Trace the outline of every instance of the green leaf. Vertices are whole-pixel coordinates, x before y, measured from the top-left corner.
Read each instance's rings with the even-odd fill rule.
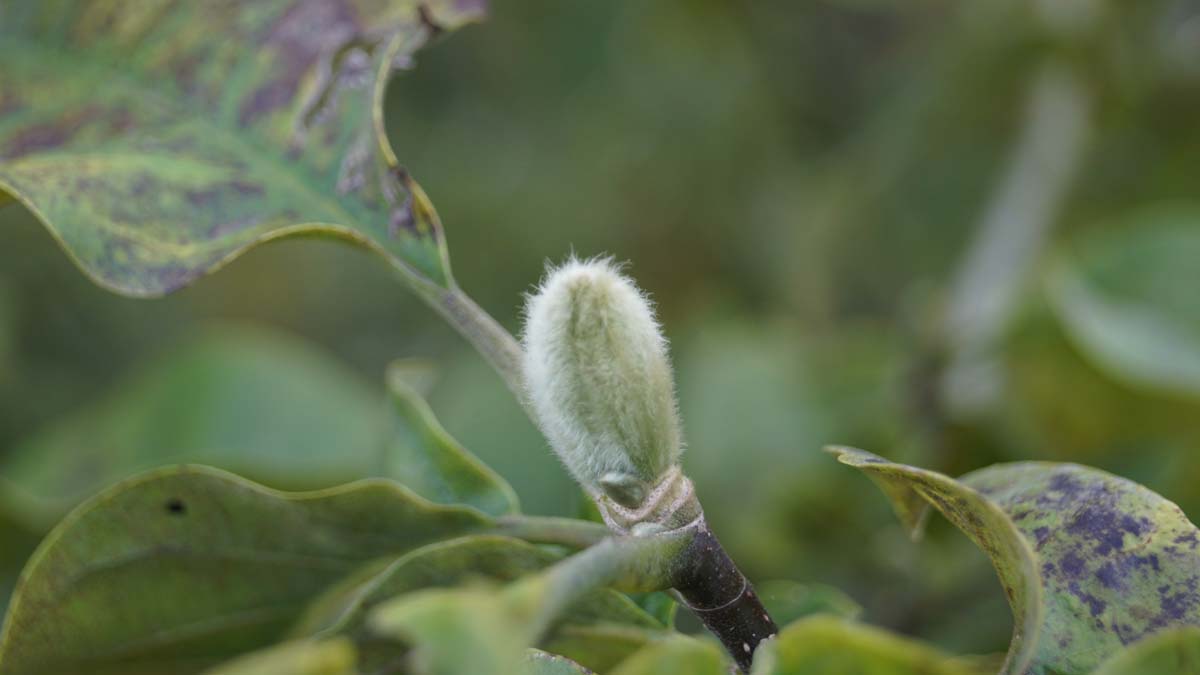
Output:
[[[592,672],[565,657],[536,649],[528,649],[519,672],[523,675],[587,675]]]
[[[0,57],[6,75],[0,83],[0,187],[33,211],[95,282],[128,295],[149,296],[172,292],[259,243],[284,236],[312,234],[357,242],[384,255],[410,282],[429,289],[453,285],[438,219],[422,190],[401,169],[383,134],[380,105],[384,87],[394,67],[408,67],[413,54],[435,35],[481,17],[484,0],[348,0],[341,2],[278,0],[224,5],[219,11],[202,3],[13,0],[5,3],[0,28]]]
[[[394,409],[394,422],[388,442],[387,473],[426,498],[442,503],[461,503],[470,505],[492,515],[502,515],[518,512],[519,505],[516,494],[506,481],[464,448],[440,425],[429,406],[409,381],[418,375],[407,362],[395,362],[388,370],[387,379]]]
[[[204,675],[357,675],[355,647],[352,642],[342,637],[323,641],[298,641],[285,643],[249,654],[207,671]]]
[[[1135,643],[1104,663],[1093,675],[1192,675],[1200,671],[1200,628],[1186,627],[1159,632]]]
[[[1055,269],[1049,280],[1054,310],[1071,338],[1087,357],[1110,374],[1131,383],[1200,396],[1200,297],[1193,290],[1200,286],[1200,228],[1200,206],[1183,206],[1148,210],[1129,217],[1120,228],[1087,236]]]
[[[214,663],[279,641],[311,600],[370,560],[399,555],[428,543],[488,529],[492,521],[473,508],[434,505],[391,481],[369,480],[317,492],[288,494],[270,490],[220,471],[197,466],[156,470],[109,489],[72,512],[45,540],[23,572],[0,638],[0,675],[194,673]]]
[[[996,671],[980,660],[957,658],[946,655],[933,648],[883,630],[828,616],[813,616],[788,625],[774,638],[763,642],[755,653],[752,675],[864,675],[873,673],[892,675],[982,675]]]
[[[464,588],[417,591],[389,603],[370,614],[370,626],[380,635],[399,638],[414,645],[408,660],[421,675],[457,675],[464,673],[483,675],[506,675],[516,670],[530,640],[526,625],[515,617],[505,597],[489,588]]]
[[[664,628],[674,628],[675,620],[678,610],[678,603],[666,592],[659,591],[650,593],[630,594],[631,599],[647,613],[655,618]]]
[[[421,673],[461,673],[506,675],[515,669],[520,650],[537,642],[537,634],[548,623],[549,633],[539,646],[603,673],[648,644],[671,633],[644,625],[651,617],[629,613],[637,608],[617,604],[623,597],[609,590],[601,589],[588,593],[559,621],[555,621],[556,609],[530,604],[526,599],[512,593],[514,587],[458,587],[409,593],[384,603],[369,614],[368,625],[375,634],[410,644]]]
[[[859,449],[831,448],[841,462],[862,470],[887,492],[914,533],[919,533],[923,513],[913,507],[921,499],[935,507],[989,555],[1008,597],[1015,619],[1013,639],[1004,672],[1063,675],[1090,672],[1102,661],[1129,643],[1167,627],[1200,624],[1200,533],[1177,506],[1138,484],[1095,469],[1070,464],[1036,463],[1003,464],[984,469],[955,480],[938,473],[890,462]]]
[[[689,637],[677,636],[648,646],[632,656],[611,672],[612,675],[657,675],[661,673],[687,673],[691,675],[727,675],[729,669],[722,650],[713,643]]]
[[[816,584],[802,584],[797,582],[784,580],[775,580],[755,584],[755,590],[763,604],[777,624],[784,625],[814,614],[827,614],[842,618],[851,619],[857,618],[862,610],[861,606],[843,592],[833,587]]]
[[[465,537],[432,543],[395,558],[372,561],[327,591],[315,601],[291,632],[294,636],[327,635],[343,632],[358,632],[364,616],[378,604],[391,598],[422,589],[453,586],[472,579],[486,578],[493,581],[508,582],[542,569],[560,559],[559,555],[517,539],[491,535],[473,535]]]
[[[507,674],[516,669],[522,651],[555,631],[555,627],[566,621],[586,624],[631,623],[635,628],[661,630],[657,621],[635,606],[629,598],[608,588],[645,592],[666,587],[674,554],[691,540],[691,530],[638,537],[611,537],[538,573],[524,577],[505,586],[461,587],[411,592],[375,606],[367,615],[367,627],[379,636],[411,643],[424,672],[436,674],[466,672]],[[548,647],[588,666],[593,665],[571,653]]]
[[[396,659],[396,649],[387,647],[376,649],[363,635],[363,618],[382,602],[423,589],[449,587],[480,579],[502,583],[514,581],[562,560],[562,555],[517,539],[492,535],[473,535],[430,544],[394,559],[372,562],[332,588],[315,601],[291,632],[293,636],[345,634],[363,638],[363,657],[367,665]],[[662,626],[623,595],[609,590],[601,590],[588,595],[568,610],[550,636],[548,644],[555,652],[566,654],[595,668],[597,663],[615,663],[644,644],[648,634],[662,634]],[[613,632],[624,638],[614,644]],[[587,635],[581,644],[571,639]]]
[[[647,646],[673,634],[672,631],[635,625],[631,622],[620,623],[604,621],[593,623],[566,623],[557,627],[546,639],[544,645],[545,649],[565,656],[597,672],[607,672]]]
[[[73,507],[99,490],[135,473],[167,464],[198,463],[213,465],[285,489],[315,489],[380,474],[385,460],[379,444],[384,425],[379,395],[360,378],[313,347],[285,334],[250,328],[213,329],[167,352],[117,383],[105,397],[14,447],[0,462],[0,502],[21,521],[40,530],[48,529]]]
[[[430,675],[456,675],[463,672],[478,675],[507,675],[515,670],[524,649],[535,641],[540,628],[548,619],[544,607],[529,604],[522,595],[509,592],[518,586],[503,587],[462,587],[414,592],[385,603],[369,615],[369,625],[378,634],[399,639],[413,645],[411,660],[417,663],[417,672]],[[669,634],[661,630],[623,623],[602,620],[604,612],[612,609],[611,601],[624,598],[614,592],[602,589],[588,594],[546,641],[545,648],[598,671],[604,671],[653,641]],[[583,619],[596,623],[575,623]]]

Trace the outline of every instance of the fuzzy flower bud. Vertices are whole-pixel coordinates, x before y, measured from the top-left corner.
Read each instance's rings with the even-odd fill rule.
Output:
[[[524,378],[537,421],[552,447],[574,477],[591,492],[601,491],[627,507],[639,505],[660,477],[678,461],[682,443],[671,368],[667,356],[667,346],[647,297],[607,259],[580,261],[573,259],[550,271],[535,294],[528,298],[526,309]]]

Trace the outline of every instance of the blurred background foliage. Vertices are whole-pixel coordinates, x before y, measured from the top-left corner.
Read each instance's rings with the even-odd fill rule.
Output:
[[[863,606],[863,618],[965,653],[1003,651],[1012,623],[987,561],[963,536],[939,521],[919,546],[909,542],[873,485],[819,451],[825,443],[855,444],[894,459],[958,474],[995,462],[1031,459],[1087,463],[1137,480],[1200,515],[1200,424],[1200,125],[1200,1],[867,0],[692,2],[526,0],[494,3],[491,19],[422,54],[419,69],[396,78],[386,100],[391,141],[440,209],[460,285],[515,333],[522,299],[549,260],[606,252],[623,260],[656,301],[672,344],[689,446],[685,458],[715,529],[751,578],[830,583]],[[93,443],[157,444],[229,454],[250,451],[221,435],[243,429],[270,464],[296,442],[310,451],[338,429],[356,429],[352,462],[256,478],[285,487],[319,485],[371,470],[372,420],[385,409],[384,367],[396,357],[429,357],[439,370],[428,399],[448,431],[511,481],[531,514],[585,513],[580,495],[495,374],[367,252],[313,240],[272,243],[170,298],[145,302],[110,295],[83,278],[29,213],[10,204],[0,219],[0,478],[35,493],[105,472],[81,461]],[[0,523],[0,597],[4,596],[44,525],[11,512]],[[216,329],[233,359],[272,353],[244,382],[221,377],[211,350],[171,366],[174,354]],[[220,431],[205,435],[207,415],[221,418]],[[55,459],[29,468],[30,455]]]

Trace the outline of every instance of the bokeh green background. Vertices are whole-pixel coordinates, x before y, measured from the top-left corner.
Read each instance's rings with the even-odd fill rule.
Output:
[[[685,460],[716,531],[751,577],[837,585],[865,607],[864,618],[963,652],[1003,652],[1012,623],[986,560],[961,535],[936,521],[924,543],[909,543],[872,484],[819,451],[825,443],[855,444],[883,455],[957,474],[995,462],[1031,459],[1088,463],[1138,480],[1200,515],[1196,446],[1200,435],[1200,124],[1200,3],[1189,0],[1107,3],[1100,0],[947,2],[870,0],[772,1],[511,0],[494,2],[490,22],[464,30],[421,56],[418,69],[396,78],[386,102],[392,144],[437,205],[446,226],[456,276],[466,291],[516,333],[521,302],[549,259],[605,253],[630,262],[629,271],[654,296],[671,342],[688,442]],[[431,357],[440,372],[429,399],[448,430],[512,482],[530,513],[575,514],[584,509],[578,492],[498,378],[464,342],[400,285],[380,260],[344,245],[308,240],[271,243],[172,297],[152,301],[123,299],[95,287],[78,272],[30,214],[10,204],[0,216],[0,452],[39,438],[73,412],[120,394],[121,378],[215,323],[252,323],[291,333],[315,344],[383,395],[383,368],[397,356]],[[2,525],[6,585],[38,535]],[[972,296],[973,254],[999,268]],[[955,331],[954,308],[982,308],[985,318]],[[992,312],[984,295],[1009,290],[1014,301]],[[1045,169],[1060,162],[1078,169],[1060,181]],[[1045,218],[1021,208],[1045,197]],[[1030,142],[1031,128],[1049,119],[1050,131]],[[1042,234],[1010,247],[1029,228]],[[1051,106],[1035,114],[1039,90]]]

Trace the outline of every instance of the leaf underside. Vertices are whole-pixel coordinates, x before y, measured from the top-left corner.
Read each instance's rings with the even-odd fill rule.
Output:
[[[446,287],[452,283],[440,225],[424,194],[399,166],[383,134],[379,108],[383,88],[393,68],[409,66],[412,55],[438,33],[480,18],[484,0],[224,0],[200,3],[159,0],[116,2],[101,0],[7,0],[0,7],[0,190],[18,199],[43,222],[85,272],[99,284],[130,296],[154,296],[174,291],[258,243],[293,234],[324,235],[357,242],[383,254],[412,281]]]
[[[918,497],[939,510],[989,555],[1009,599],[1015,619],[1013,640],[1004,673],[1064,674],[1089,673],[1105,659],[1146,636],[1168,628],[1200,624],[1200,533],[1175,504],[1132,482],[1095,469],[1070,464],[1026,463],[996,465],[955,480],[941,474],[891,462],[858,449],[832,448],[840,461],[864,471],[897,501],[897,511],[919,530],[920,517],[913,518],[912,504]]]

